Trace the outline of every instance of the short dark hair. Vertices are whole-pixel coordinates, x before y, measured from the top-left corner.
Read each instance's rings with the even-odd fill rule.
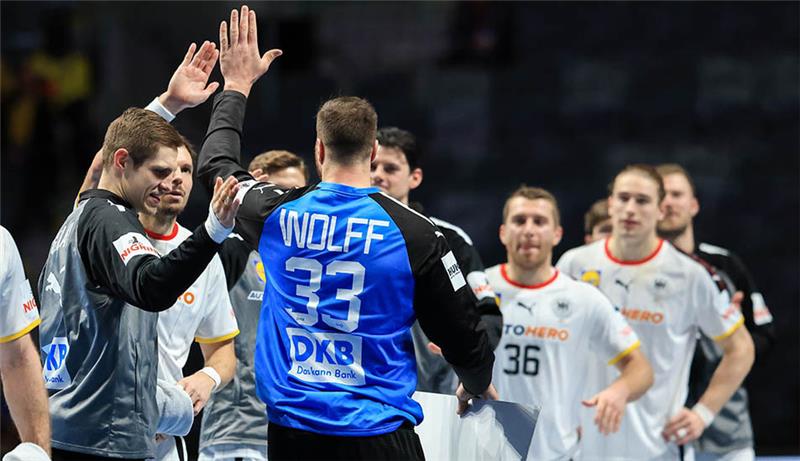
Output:
[[[505,222],[508,217],[508,213],[510,202],[513,198],[520,197],[530,200],[542,199],[548,201],[552,204],[554,223],[556,227],[560,225],[560,212],[557,200],[553,194],[543,188],[527,186],[523,184],[508,196],[503,207],[503,222]]]
[[[320,108],[316,116],[316,128],[317,136],[327,149],[332,160],[338,163],[346,165],[369,159],[376,138],[377,124],[377,115],[372,105],[363,98],[349,97],[339,97],[326,101]]]
[[[608,210],[608,203],[607,199],[600,199],[593,203],[589,210],[586,213],[584,217],[584,226],[585,234],[591,235],[595,226],[604,221],[611,219]]]
[[[151,111],[138,108],[130,108],[125,111],[110,124],[106,132],[103,145],[103,163],[106,167],[111,164],[114,152],[121,148],[126,149],[133,161],[134,167],[138,167],[145,161],[153,156],[160,146],[176,149],[185,144],[184,140],[174,127],[168,123],[158,115]]]
[[[675,163],[667,163],[665,164],[661,164],[655,167],[657,171],[661,176],[662,178],[668,175],[675,174],[680,174],[684,176],[689,184],[691,189],[692,195],[696,196],[696,188],[693,179],[686,169],[680,165]]]
[[[271,174],[292,167],[298,168],[306,179],[308,179],[305,162],[297,155],[291,152],[284,150],[271,150],[260,154],[253,158],[249,165],[248,170],[252,171],[260,168],[265,174]]]
[[[411,171],[421,166],[420,151],[417,142],[416,137],[408,131],[395,127],[385,127],[378,130],[377,135],[378,143],[382,146],[388,148],[394,148],[400,150],[404,155]]]
[[[614,178],[608,187],[609,195],[613,194],[613,188],[618,177],[627,173],[636,173],[649,178],[656,182],[658,191],[658,203],[662,202],[666,194],[663,179],[654,166],[647,164],[629,164],[613,177]]]
[[[180,136],[182,140],[183,144],[182,145],[186,148],[190,155],[194,166],[197,162],[197,153],[193,144],[186,137],[181,134]]]

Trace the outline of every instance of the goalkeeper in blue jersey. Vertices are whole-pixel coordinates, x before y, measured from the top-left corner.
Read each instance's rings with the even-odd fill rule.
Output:
[[[470,306],[474,301],[464,277],[441,232],[431,221],[370,186],[370,160],[375,157],[377,117],[370,103],[355,97],[339,97],[326,102],[318,112],[315,159],[323,182],[286,192],[269,183],[257,182],[238,162],[246,100],[252,85],[282,52],[273,49],[261,56],[258,50],[255,13],[244,7],[231,13],[230,32],[225,21],[220,26],[220,63],[226,89],[215,98],[211,122],[200,154],[198,176],[208,187],[215,176],[234,176],[242,181],[239,197],[242,202],[235,230],[260,253],[266,272],[266,283],[256,341],[255,366],[257,393],[268,405],[268,459],[425,459],[413,427],[422,421],[421,407],[411,398],[417,379],[410,326],[418,319],[426,335],[440,347],[462,382],[457,394],[462,412],[471,397],[497,398],[490,379],[494,359],[483,324]]]

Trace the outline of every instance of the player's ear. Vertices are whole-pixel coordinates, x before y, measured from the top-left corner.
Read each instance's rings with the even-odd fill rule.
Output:
[[[372,150],[370,154],[370,164],[374,163],[375,159],[377,155],[377,151],[379,143],[378,143],[377,139],[376,139],[373,144]]]
[[[700,209],[699,202],[696,197],[692,197],[690,205],[690,214],[693,219],[698,213]]]
[[[320,139],[316,137],[315,146],[315,152],[316,162],[320,165],[324,163],[325,157],[325,150],[324,145]]]
[[[421,168],[414,168],[410,174],[410,178],[409,185],[412,190],[418,187],[421,183],[423,179],[423,172]]]
[[[112,155],[112,162],[111,164],[112,170],[124,171],[126,166],[133,160],[130,157],[129,152],[124,148],[118,148]]]
[[[554,233],[553,246],[553,247],[557,246],[560,242],[563,236],[563,229],[560,225],[558,226],[557,226]]]
[[[499,226],[499,238],[502,244],[505,245],[507,244],[507,230],[505,225],[504,223]]]

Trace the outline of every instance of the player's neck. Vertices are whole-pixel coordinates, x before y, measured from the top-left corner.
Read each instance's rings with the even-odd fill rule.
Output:
[[[171,232],[176,224],[176,220],[177,216],[159,214],[151,215],[140,213],[139,218],[144,228],[149,232],[162,235],[166,235]]]
[[[658,246],[660,240],[654,233],[641,239],[623,238],[616,236],[612,236],[609,241],[609,250],[614,258],[624,261],[639,261],[651,256]]]
[[[108,172],[104,170],[104,172],[101,177],[97,185],[97,189],[105,190],[110,192],[127,201],[126,197],[125,197],[121,183],[113,177],[113,173]],[[135,205],[132,203],[130,204],[133,206]]]
[[[366,167],[359,165],[350,165],[346,166],[338,165],[323,165],[321,173],[321,178],[323,182],[329,182],[336,183],[358,188],[371,187],[369,164],[366,164]]]
[[[693,227],[691,222],[682,233],[670,241],[673,245],[682,251],[688,254],[692,254],[695,249],[695,241],[693,233]]]
[[[555,270],[549,258],[547,261],[535,267],[529,269],[523,268],[510,261],[506,264],[506,275],[513,281],[519,284],[528,286],[539,285],[546,282],[552,278]]]

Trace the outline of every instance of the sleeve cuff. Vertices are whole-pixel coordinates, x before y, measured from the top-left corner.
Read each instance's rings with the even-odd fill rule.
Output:
[[[157,97],[145,107],[145,109],[153,112],[162,117],[165,121],[170,122],[174,120],[175,116],[161,104],[158,97]]]

